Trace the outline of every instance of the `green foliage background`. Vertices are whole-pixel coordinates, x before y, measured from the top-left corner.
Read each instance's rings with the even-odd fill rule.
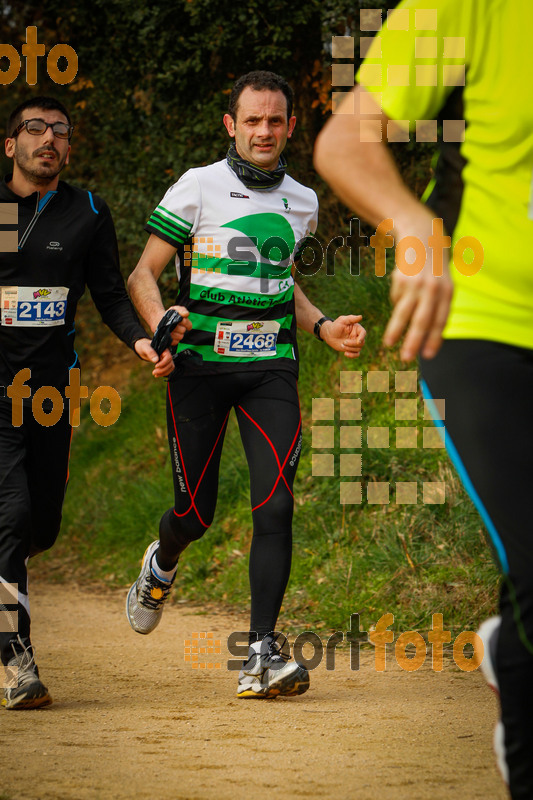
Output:
[[[36,94],[54,94],[70,108],[76,126],[71,164],[63,177],[104,195],[114,214],[125,274],[134,266],[146,239],[142,225],[165,191],[186,169],[222,158],[229,143],[221,122],[234,78],[254,68],[272,69],[284,75],[296,90],[297,135],[288,150],[291,175],[316,189],[321,201],[320,234],[324,243],[348,234],[350,214],[331,194],[312,169],[312,145],[331,108],[331,36],[352,35],[359,53],[359,7],[393,8],[396,2],[317,0],[303,2],[206,0],[156,0],[148,5],[137,0],[48,0],[44,2],[0,0],[0,41],[21,50],[27,25],[35,25],[47,50],[60,41],[75,47],[80,69],[73,83],[59,87],[47,77],[44,57],[39,60],[39,85],[28,87],[23,73],[0,93],[0,112],[5,119],[18,102]],[[365,259],[360,277],[350,274],[345,251],[337,257],[335,277],[321,273],[301,280],[304,289],[329,315],[361,310],[369,335],[364,356],[350,365],[308,337],[301,337],[302,367],[300,389],[306,434],[296,489],[294,568],[282,615],[286,624],[344,628],[351,613],[361,612],[364,626],[391,610],[399,627],[428,629],[434,612],[442,612],[449,627],[466,628],[491,612],[495,603],[497,578],[477,515],[440,450],[363,450],[363,486],[372,481],[417,481],[420,492],[423,480],[446,480],[447,496],[445,505],[387,506],[342,506],[339,502],[338,439],[335,478],[312,477],[310,435],[312,397],[339,397],[339,373],[343,369],[405,370],[394,354],[381,350],[381,335],[389,308],[387,282],[373,276],[372,263]],[[132,376],[119,422],[110,429],[98,428],[86,414],[74,438],[71,477],[60,543],[46,560],[53,574],[122,584],[134,578],[143,549],[156,535],[159,516],[172,502],[170,464],[164,437],[164,391],[141,366]],[[225,448],[217,515],[211,531],[182,558],[176,595],[198,603],[215,602],[245,608],[248,601],[246,560],[251,535],[246,467],[235,425],[230,427]],[[405,180],[420,195],[429,177],[432,146],[410,143],[393,148]],[[393,396],[363,392],[364,425],[395,427]],[[97,338],[98,326],[88,303],[81,310],[86,330]],[[165,275],[168,297],[177,289],[171,269]]]

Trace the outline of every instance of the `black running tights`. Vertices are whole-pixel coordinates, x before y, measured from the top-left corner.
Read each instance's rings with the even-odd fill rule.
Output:
[[[177,375],[168,382],[167,405],[167,422],[176,504],[164,514],[160,523],[160,547],[158,562],[162,569],[169,569],[176,563],[181,552],[194,540],[201,538],[212,522],[217,499],[220,458],[230,410],[234,407],[249,468],[253,531],[249,565],[251,596],[251,638],[260,637],[274,630],[290,573],[292,544],[293,487],[301,445],[301,422],[296,379],[289,371],[250,371],[197,377]]]
[[[0,657],[5,665],[13,655],[11,644],[19,635],[27,641],[30,634],[30,618],[27,581],[27,558],[53,546],[59,532],[68,474],[71,428],[66,414],[53,426],[45,427],[35,420],[30,408],[24,408],[24,423],[19,427],[13,427],[11,401],[0,400],[0,584],[8,584],[10,589],[0,587]]]
[[[506,756],[510,774],[510,787],[513,800],[533,797],[533,530],[531,501],[533,481],[533,351],[488,341],[470,340],[447,340],[436,358],[421,362],[427,392],[434,398],[445,398],[445,421],[447,448],[488,529],[503,575],[500,603],[501,624],[496,655],[496,670],[499,683],[505,736]]]

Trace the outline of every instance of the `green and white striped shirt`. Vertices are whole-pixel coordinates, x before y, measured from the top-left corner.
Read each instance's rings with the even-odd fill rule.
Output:
[[[147,223],[146,230],[177,248],[176,267],[180,286],[177,303],[188,308],[193,326],[178,347],[178,352],[188,351],[202,357],[204,369],[213,372],[263,368],[269,365],[297,370],[296,325],[294,314],[294,283],[290,269],[305,237],[316,232],[318,205],[316,193],[286,175],[279,187],[268,191],[247,189],[224,160],[208,166],[189,170],[167,192]],[[215,333],[219,323],[228,321],[254,323],[276,322],[280,325],[275,352],[271,355],[226,355],[215,348]]]

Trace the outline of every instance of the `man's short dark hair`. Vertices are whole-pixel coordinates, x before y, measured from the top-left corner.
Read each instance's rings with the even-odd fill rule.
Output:
[[[29,99],[18,105],[12,112],[7,123],[7,137],[11,137],[13,132],[22,120],[22,115],[24,111],[30,108],[37,108],[48,111],[57,110],[66,117],[69,125],[71,124],[71,119],[64,105],[59,101],[54,98],[47,96],[37,96],[37,97]]]
[[[287,119],[291,118],[293,106],[293,92],[291,88],[284,78],[277,74],[269,71],[261,70],[256,70],[248,73],[240,77],[235,83],[231,91],[229,102],[228,113],[235,122],[238,108],[238,102],[240,95],[245,88],[249,86],[256,91],[268,90],[275,91],[280,91],[285,95],[287,102]]]

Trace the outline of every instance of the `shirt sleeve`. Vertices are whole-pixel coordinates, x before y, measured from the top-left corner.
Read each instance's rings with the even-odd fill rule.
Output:
[[[451,93],[457,86],[464,86],[469,53],[473,45],[473,17],[477,0],[403,0],[388,16],[383,28],[374,38],[356,77],[357,82],[372,94],[387,116],[402,123],[405,128],[415,129],[417,122],[435,119]]]
[[[123,277],[120,271],[118,247],[114,225],[109,207],[100,197],[93,196],[97,213],[94,233],[90,250],[86,259],[86,281],[94,302],[105,324],[127,345],[132,349],[136,341],[147,336],[139,321],[126,289]]]
[[[194,233],[198,224],[201,208],[201,193],[198,181],[193,170],[189,170],[167,191],[161,202],[153,212],[145,226],[145,230],[159,237],[176,248],[185,243]]]

